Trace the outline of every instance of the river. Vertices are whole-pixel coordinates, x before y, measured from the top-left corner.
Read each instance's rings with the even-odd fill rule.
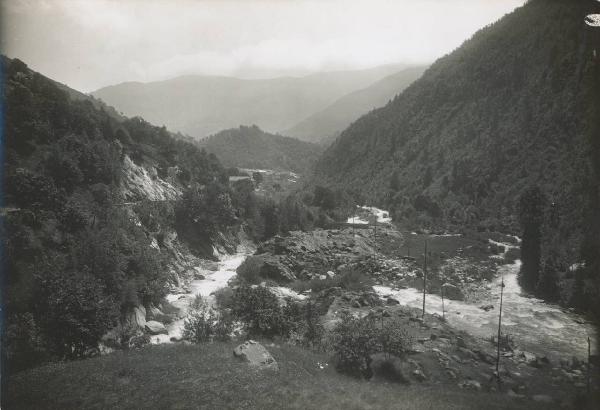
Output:
[[[502,279],[504,284],[502,319],[502,335],[508,334],[520,349],[553,359],[574,356],[587,359],[587,337],[591,337],[593,350],[595,349],[597,337],[595,327],[582,316],[569,310],[533,297],[524,292],[518,284],[517,276],[522,262],[518,260],[511,264],[499,266],[498,276],[492,283],[492,296],[488,304],[495,307],[487,312],[480,308],[481,304],[474,305],[459,301],[444,299],[445,316],[449,324],[458,329],[486,339],[497,333],[500,294]],[[422,308],[422,291],[413,288],[395,289],[384,286],[374,286],[375,290],[381,295],[394,298],[404,305],[416,308]],[[442,315],[442,301],[440,296],[433,294],[426,294],[426,313]],[[505,247],[505,252],[514,245],[495,242]]]

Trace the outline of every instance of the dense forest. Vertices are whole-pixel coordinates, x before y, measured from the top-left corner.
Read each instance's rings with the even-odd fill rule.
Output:
[[[567,303],[577,300],[580,307],[590,309],[597,304],[598,285],[597,260],[600,253],[597,224],[599,165],[597,120],[598,95],[593,82],[598,77],[594,38],[583,23],[592,1],[532,0],[497,22],[481,30],[459,48],[432,65],[423,76],[387,105],[364,116],[347,128],[317,163],[315,182],[349,191],[360,202],[374,202],[390,209],[396,220],[423,226],[450,228],[476,226],[482,230],[497,230],[515,233],[533,232],[535,245],[524,244],[525,251],[533,249],[534,270],[540,275],[529,288]],[[542,283],[543,272],[551,272],[558,291]],[[538,226],[532,232],[530,224]]]
[[[117,323],[132,306],[156,303],[166,294],[169,271],[167,254],[161,242],[166,231],[196,223],[204,226],[196,253],[205,253],[214,239],[214,233],[236,224],[235,209],[231,203],[226,172],[214,156],[189,143],[174,138],[166,129],[153,126],[138,118],[127,119],[106,111],[102,106],[30,70],[22,61],[3,58],[5,93],[5,161],[3,170],[5,193],[3,208],[3,260],[4,282],[2,298],[5,321],[3,345],[4,364],[14,370],[45,360],[86,356],[95,348],[100,337]],[[151,199],[142,192],[125,188],[133,170],[155,169],[153,180],[171,188],[170,195]]]
[[[256,126],[240,126],[240,128],[225,130],[199,141],[200,146],[217,156],[225,166],[256,169],[269,169],[302,173],[308,172],[314,164],[321,152],[320,146],[288,137],[266,133]]]

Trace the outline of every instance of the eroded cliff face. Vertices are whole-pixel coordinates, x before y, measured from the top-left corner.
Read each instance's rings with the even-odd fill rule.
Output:
[[[133,201],[138,200],[163,201],[175,200],[181,196],[182,190],[178,184],[173,181],[177,171],[177,167],[170,167],[168,171],[169,176],[165,179],[160,178],[155,167],[150,165],[138,165],[133,162],[129,156],[125,155],[123,161],[123,176],[121,194],[125,200]]]

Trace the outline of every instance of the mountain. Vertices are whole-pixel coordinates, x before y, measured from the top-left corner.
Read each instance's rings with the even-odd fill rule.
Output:
[[[217,159],[192,143],[181,141],[163,127],[156,127],[139,118],[126,118],[118,115],[103,104],[31,70],[20,60],[1,57],[4,107],[3,154],[3,195],[1,237],[3,272],[3,311],[5,315],[2,354],[12,372],[47,360],[85,358],[96,348],[101,337],[130,315],[136,306],[161,303],[169,287],[178,283],[197,261],[196,255],[212,256],[215,244],[226,245],[222,232],[230,232],[239,222],[237,206],[242,200],[229,185],[226,172]]]
[[[569,270],[573,263],[584,263],[586,273],[579,277],[581,282],[599,277],[600,233],[599,219],[600,141],[598,129],[599,88],[598,34],[584,24],[584,18],[598,2],[585,1],[532,0],[495,23],[481,30],[459,48],[436,62],[415,82],[386,105],[363,116],[342,132],[334,144],[327,149],[315,167],[313,183],[351,192],[361,202],[378,204],[389,208],[396,221],[428,226],[437,224],[462,228],[473,227],[523,233],[530,199],[547,204],[534,224],[551,217],[538,232],[544,237],[538,266],[552,266],[554,256],[560,260],[560,289],[569,289],[573,275]],[[525,196],[533,188],[542,193]],[[560,294],[563,300],[573,295]]]
[[[398,65],[390,65],[363,70],[319,73],[301,77],[285,77],[269,79],[242,79],[227,77],[192,75],[179,77],[164,81],[146,83],[130,82],[106,87],[93,92],[93,96],[99,98],[128,116],[141,116],[152,123],[165,125],[170,129],[188,134],[195,138],[201,138],[224,129],[237,127],[241,124],[255,124],[269,132],[275,132],[289,128],[303,119],[326,107],[340,97],[351,92],[365,87],[403,68]]]
[[[266,133],[256,126],[240,126],[239,128],[222,131],[200,141],[199,145],[207,151],[216,155],[225,166],[260,169],[269,169],[305,173],[311,168],[322,151],[321,146],[288,137]]]
[[[350,93],[340,98],[324,109],[303,120],[290,129],[282,132],[286,135],[313,142],[326,142],[335,137],[353,121],[371,110],[382,106],[421,76],[426,67],[419,66],[404,69],[396,73],[386,77],[367,87]]]

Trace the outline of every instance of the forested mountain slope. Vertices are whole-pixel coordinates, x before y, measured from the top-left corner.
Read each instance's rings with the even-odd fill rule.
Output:
[[[580,181],[575,175],[587,175],[589,154],[586,131],[586,88],[590,65],[590,53],[585,43],[583,19],[586,1],[565,1],[535,0],[494,24],[482,30],[453,53],[437,61],[423,76],[389,104],[364,116],[344,131],[335,144],[327,150],[319,162],[315,173],[317,180],[354,190],[372,200],[394,206],[397,212],[410,212],[413,198],[423,194],[437,202],[446,217],[453,219],[497,217],[514,211],[519,192],[532,182],[550,185],[558,193]],[[472,204],[469,214],[463,215],[462,209]]]
[[[331,140],[354,121],[371,110],[382,106],[421,76],[426,67],[418,66],[404,69],[398,72],[388,76],[365,88],[355,91],[340,98],[323,110],[318,112],[303,120],[288,130],[283,132],[286,135],[310,141],[319,142]]]
[[[224,129],[236,127],[242,124],[255,124],[269,132],[277,132],[291,127],[303,119],[324,108],[342,96],[367,86],[386,76],[402,69],[401,65],[391,65],[362,70],[318,73],[302,77],[284,77],[269,79],[242,79],[227,77],[192,75],[184,76],[162,81],[146,83],[130,82],[106,87],[91,93],[129,116],[139,115],[154,124],[165,125],[173,130],[183,132],[195,138],[201,138]]]
[[[2,229],[3,296],[3,374],[47,360],[84,357],[94,351],[101,336],[116,325],[136,306],[157,306],[165,295],[169,285],[179,281],[177,275],[187,270],[183,253],[193,258],[187,248],[197,255],[210,256],[214,245],[222,234],[237,223],[235,201],[224,169],[215,157],[192,144],[175,139],[166,129],[153,126],[139,118],[128,119],[107,112],[99,105],[31,70],[21,60],[2,58],[5,108]]]
[[[225,166],[260,169],[270,169],[305,173],[311,168],[321,152],[321,146],[288,137],[266,133],[256,126],[242,126],[235,129],[225,130],[204,139],[199,143],[207,152],[215,154]]]
[[[542,265],[548,261],[550,243],[557,243],[561,272],[565,273],[572,264],[586,259],[589,275],[596,275],[592,254],[600,254],[597,238],[597,195],[600,178],[597,128],[598,82],[598,39],[584,23],[584,17],[597,8],[597,2],[586,0],[531,0],[522,7],[479,32],[455,51],[434,63],[423,76],[387,105],[364,116],[347,128],[321,158],[316,167],[315,182],[352,191],[360,201],[373,202],[390,208],[396,220],[428,225],[478,226],[522,233],[516,216],[524,216],[519,201],[530,187],[538,187],[551,210],[542,212],[554,215],[553,228],[544,228],[546,248],[542,249]]]

